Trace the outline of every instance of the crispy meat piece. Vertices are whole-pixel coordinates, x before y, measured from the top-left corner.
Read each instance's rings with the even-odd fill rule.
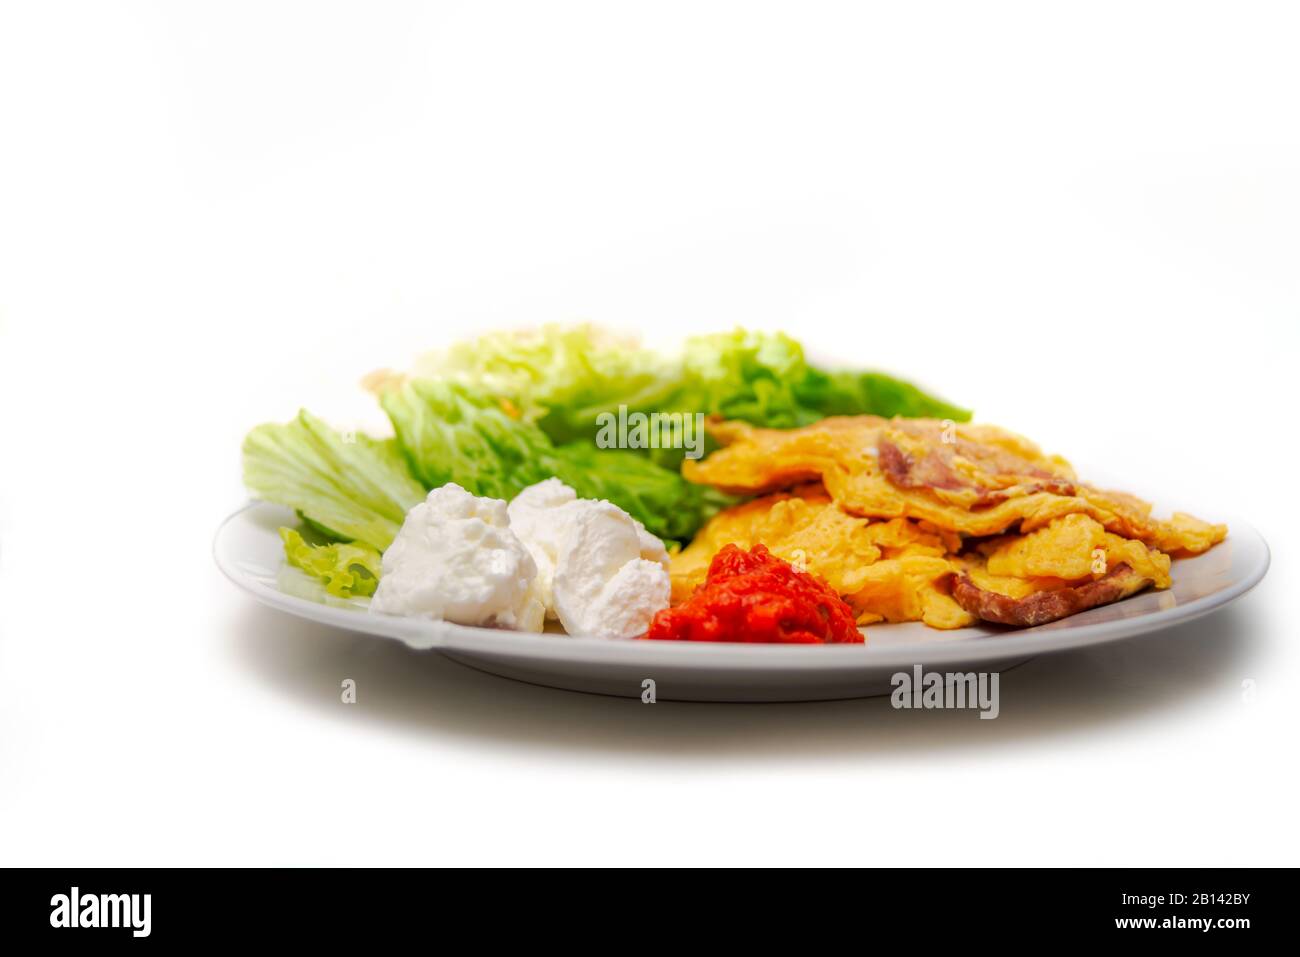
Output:
[[[1114,566],[1103,578],[1082,584],[1035,592],[1025,597],[1015,598],[978,587],[968,574],[953,574],[949,580],[952,597],[967,612],[984,621],[1021,627],[1030,627],[1054,621],[1093,607],[1110,603],[1132,595],[1151,584],[1151,579],[1143,577],[1126,564]]]
[[[908,453],[884,435],[877,442],[879,464],[887,479],[895,486],[905,489],[927,489],[935,491],[967,491],[976,493],[969,500],[971,508],[982,508],[1003,502],[1015,496],[1045,491],[1062,496],[1076,495],[1076,486],[1070,479],[1054,475],[1025,461],[1018,461],[1009,453],[981,454],[991,451],[970,441],[959,439],[955,442],[926,447],[918,456]],[[968,462],[999,467],[1002,471],[994,474],[1039,478],[1043,481],[1024,482],[1001,488],[983,487],[971,478],[959,474],[953,464],[958,455]]]

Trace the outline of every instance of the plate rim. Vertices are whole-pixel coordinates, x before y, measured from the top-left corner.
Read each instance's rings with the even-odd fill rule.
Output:
[[[586,664],[696,666],[703,670],[725,669],[811,671],[1002,661],[1109,643],[1140,634],[1153,633],[1201,617],[1238,599],[1261,583],[1271,565],[1271,549],[1255,526],[1237,518],[1229,525],[1234,540],[1249,539],[1259,548],[1261,557],[1246,575],[1220,590],[1173,607],[1127,618],[1045,630],[1052,624],[969,638],[886,645],[858,644],[798,645],[676,641],[616,640],[549,633],[518,632],[437,621],[386,616],[321,604],[272,588],[227,561],[222,545],[248,513],[259,509],[289,511],[282,506],[251,499],[222,520],[211,542],[214,562],[229,581],[262,604],[306,620],[365,635],[398,640],[417,650],[445,650],[484,656],[539,659]]]

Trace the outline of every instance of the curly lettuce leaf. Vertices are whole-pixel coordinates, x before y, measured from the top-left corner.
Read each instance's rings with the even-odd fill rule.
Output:
[[[510,500],[524,488],[553,476],[573,487],[581,497],[606,499],[618,505],[660,537],[675,540],[689,537],[717,507],[716,499],[678,474],[630,451],[600,449],[587,442],[556,446],[539,425],[509,412],[503,404],[456,382],[414,378],[382,392],[380,398],[414,474],[429,488],[453,481],[475,494]]]
[[[412,473],[429,489],[454,481],[474,494],[509,500],[523,488],[554,474],[547,470],[547,457],[554,451],[550,439],[534,424],[512,416],[501,404],[455,382],[415,378],[383,391],[379,399],[393,426]]]
[[[807,363],[801,344],[787,335],[740,329],[688,338],[679,355],[667,356],[613,338],[590,326],[571,327],[547,326],[535,332],[493,334],[460,344],[422,363],[419,374],[439,376],[506,403],[523,419],[536,424],[556,444],[593,443],[599,427],[598,417],[626,407],[627,412],[719,415],[770,428],[790,428],[808,424],[830,414],[864,414],[944,417],[965,422],[970,412],[934,397],[910,383],[879,372],[825,371]],[[636,453],[672,469],[680,466],[684,450],[647,448]]]
[[[950,418],[967,422],[972,412],[930,395],[910,382],[883,373],[846,370],[826,371],[807,363],[800,343],[781,333],[748,332],[742,329],[727,333],[695,337],[687,341],[684,354],[686,390],[683,395],[708,412],[770,428],[790,428],[808,424],[829,415],[862,415]]]
[[[782,333],[765,333],[738,329],[731,332],[692,337],[685,342],[682,355],[683,383],[675,400],[679,409],[715,414],[770,428],[789,428],[804,424],[818,417],[802,407],[796,389],[808,373],[801,344]]]
[[[808,374],[795,390],[803,407],[816,413],[817,417],[838,415],[875,414],[883,417],[936,418],[965,422],[971,418],[971,411],[930,395],[911,383],[882,373],[845,371],[826,372],[810,368]]]
[[[379,551],[370,545],[355,543],[310,544],[297,530],[284,527],[279,529],[288,563],[321,581],[328,593],[341,598],[368,597],[374,594],[381,574],[381,556]]]
[[[409,508],[423,500],[426,490],[416,481],[393,440],[378,440],[362,434],[340,434],[304,410],[290,423],[260,425],[249,433],[243,444],[243,475],[245,484],[255,497],[296,509],[311,525],[332,538],[361,543],[382,551],[392,542]]]
[[[491,333],[422,358],[413,369],[413,377],[448,380],[468,387],[479,394],[508,400],[524,420],[537,421],[555,442],[591,436],[591,424],[596,414],[618,404],[651,407],[668,400],[677,388],[681,370],[675,361],[640,347],[637,343],[588,324],[569,326],[550,324],[537,329]]]

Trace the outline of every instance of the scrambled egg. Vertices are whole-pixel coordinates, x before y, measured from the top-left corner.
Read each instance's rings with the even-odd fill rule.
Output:
[[[713,422],[711,432],[725,446],[703,460],[683,463],[685,478],[735,493],[759,493],[761,497],[721,512],[672,562],[673,602],[684,600],[702,579],[710,559],[724,544],[765,544],[773,553],[825,579],[853,607],[860,623],[919,620],[938,628],[961,628],[977,618],[1013,624],[1038,624],[1146,589],[1170,587],[1170,555],[1197,555],[1223,539],[1228,529],[1178,512],[1168,521],[1152,518],[1150,504],[1125,493],[1097,489],[1079,480],[1065,459],[1045,454],[1029,440],[992,426],[862,416],[829,418],[799,429],[770,431],[735,422]]]
[[[821,480],[832,498],[849,513],[866,517],[908,517],[969,536],[999,535],[1016,526],[1022,532],[1033,531],[1068,513],[1085,513],[1115,534],[1143,541],[1162,550],[1195,555],[1224,538],[1227,529],[1179,512],[1168,522],[1150,518],[1151,505],[1125,493],[1099,490],[1076,480],[1064,459],[1044,456],[1031,442],[995,427],[962,425],[931,420],[886,420],[872,416],[830,418],[793,431],[762,429],[735,422],[714,424],[713,434],[728,445],[703,460],[684,462],[683,474],[688,480],[739,493],[772,491],[802,481]]]
[[[953,569],[946,556],[960,547],[960,536],[903,519],[876,521],[851,515],[838,507],[820,484],[811,483],[735,506],[717,514],[671,562],[672,603],[683,603],[704,579],[713,556],[727,543],[747,549],[760,542],[778,557],[827,581],[853,608],[860,622],[924,620],[936,627],[960,627],[972,621],[949,597],[941,593],[934,583]]]

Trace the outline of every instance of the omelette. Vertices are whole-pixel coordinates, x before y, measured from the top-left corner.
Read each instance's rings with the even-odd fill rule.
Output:
[[[792,430],[762,429],[740,422],[714,421],[709,430],[722,446],[705,459],[682,464],[685,478],[729,493],[759,496],[718,513],[672,561],[673,601],[684,601],[703,578],[712,556],[726,544],[766,545],[772,553],[824,579],[853,608],[859,623],[921,621],[935,628],[959,628],[978,620],[1016,626],[1041,624],[1171,583],[1171,558],[1200,554],[1224,538],[1228,529],[1180,512],[1165,520],[1152,517],[1152,505],[1126,493],[1100,489],[1079,479],[1064,458],[1046,455],[1031,441],[997,427],[932,420],[856,416],[830,418]]]

